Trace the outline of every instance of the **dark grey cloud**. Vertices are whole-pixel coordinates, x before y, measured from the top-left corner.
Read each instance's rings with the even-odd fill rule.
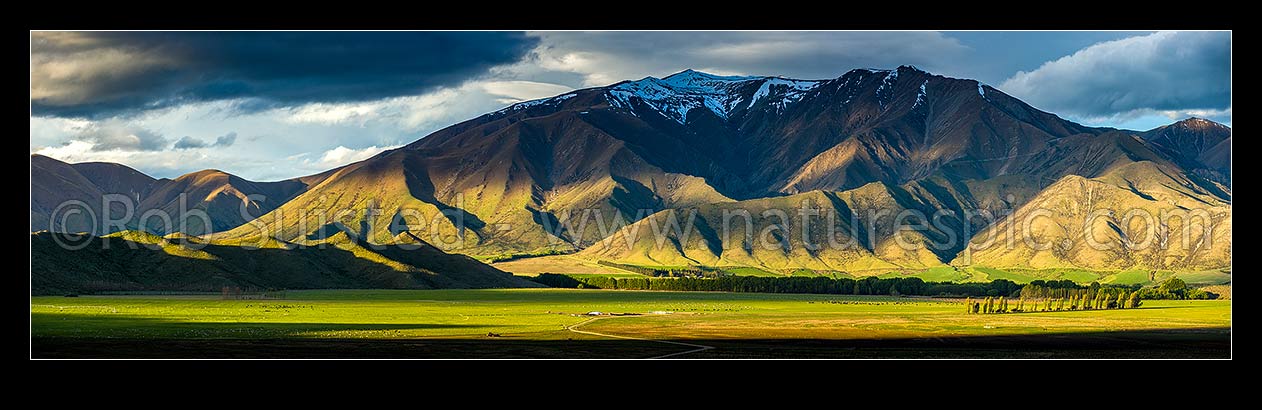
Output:
[[[233,145],[237,137],[237,132],[228,132],[230,133],[217,137],[213,143],[209,143],[200,139],[194,138],[189,136],[185,136],[175,142],[172,148],[179,150],[212,147],[227,147]]]
[[[1087,118],[1122,117],[1148,113],[1199,112],[1209,116],[1216,112],[1230,112],[1231,96],[1231,32],[1159,32],[1151,34],[1096,44],[1045,64],[1029,72],[1018,72],[1000,85],[1001,89],[1042,109]]]
[[[506,32],[38,32],[31,35],[31,83],[32,111],[35,116],[85,117],[96,118],[193,102],[243,98],[253,101],[241,107],[265,108],[315,102],[363,101],[395,96],[419,94],[441,86],[454,85],[483,74],[493,66],[516,62],[539,42],[523,33]]]
[[[214,146],[225,147],[230,146],[235,143],[237,136],[237,132],[229,132],[228,134],[221,136],[217,137]]]
[[[188,136],[184,136],[175,142],[172,148],[179,150],[187,149],[202,148],[207,146],[207,142]]]

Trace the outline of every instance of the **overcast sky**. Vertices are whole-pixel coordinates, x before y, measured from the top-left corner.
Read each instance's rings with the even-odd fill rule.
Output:
[[[811,79],[835,78],[854,68],[891,68],[908,63],[935,74],[980,80],[1038,107],[1083,124],[1145,130],[1193,115],[1231,124],[1231,36],[1229,32],[688,32],[378,32],[224,33],[202,32],[36,32],[31,34],[31,151],[70,162],[105,161],[124,163],[156,177],[170,177],[212,167],[255,180],[277,180],[320,172],[417,140],[436,130],[516,102],[648,76],[660,77],[689,68],[718,74],[769,75]]]

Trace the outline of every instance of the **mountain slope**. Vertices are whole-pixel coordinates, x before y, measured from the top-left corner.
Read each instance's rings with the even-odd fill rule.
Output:
[[[109,194],[119,194],[133,199],[143,197],[153,186],[155,179],[125,165],[103,162],[88,162],[71,164],[69,165],[104,193]]]
[[[68,164],[42,155],[31,155],[31,230],[49,230],[67,232],[98,232],[97,218],[102,215],[101,208],[103,193],[98,187]],[[71,213],[67,207],[79,208],[79,213]],[[69,205],[72,201],[79,201],[83,206]]]
[[[1011,173],[1029,155],[1046,149],[1056,139],[1083,134],[1096,134],[1102,130],[1084,127],[1037,110],[979,82],[937,76],[906,66],[887,71],[856,70],[822,85],[768,123],[763,119],[768,113],[749,116],[742,128],[752,131],[751,151],[771,153],[752,175],[770,190],[790,193],[816,189],[845,190],[876,181],[899,184],[940,173],[959,179],[986,179]]]
[[[662,78],[648,77],[516,104],[445,128],[398,149],[319,174],[276,183],[254,183],[210,170],[158,182],[143,194],[145,208],[178,211],[179,193],[191,193],[185,203],[212,216],[213,240],[239,243],[316,245],[340,234],[362,243],[389,244],[412,236],[456,254],[488,255],[582,250],[587,257],[638,263],[753,265],[777,269],[804,267],[843,270],[916,268],[958,261],[969,238],[1034,200],[1050,203],[1048,188],[1075,199],[1076,193],[1058,185],[1071,176],[1118,188],[1118,204],[1168,195],[1183,209],[1230,207],[1230,129],[1205,120],[1190,120],[1144,133],[1083,126],[1039,110],[981,82],[934,75],[907,65],[893,70],[856,69],[834,79],[806,80],[757,76],[719,76],[688,70]],[[823,215],[851,215],[856,207],[885,209],[891,213],[951,211],[927,229],[902,232],[877,226],[857,235],[870,242],[844,253],[770,249],[740,252],[741,244],[712,238],[675,238],[675,248],[649,249],[637,238],[623,251],[595,250],[595,246],[625,231],[668,220],[669,215],[695,209],[703,216],[693,229],[713,229],[716,215],[745,208],[770,211],[806,198],[819,201]],[[950,242],[932,249],[892,247],[894,237],[915,243]],[[761,217],[752,222],[759,228],[786,225]],[[980,255],[1002,264],[1016,259],[997,254]],[[268,201],[247,201],[251,193],[267,194]],[[33,202],[32,218],[42,217]],[[92,196],[91,189],[73,195]]]
[[[953,263],[995,267],[1044,268],[1081,268],[1101,270],[1144,269],[1194,270],[1229,266],[1231,262],[1231,203],[1203,189],[1187,177],[1171,172],[1152,162],[1141,161],[1119,167],[1101,177],[1089,178],[1073,175],[1064,177],[1041,192],[1006,218],[974,237],[971,252],[965,252]]]
[[[843,192],[814,191],[785,197],[758,199],[662,211],[610,235],[607,239],[580,252],[579,257],[647,265],[756,266],[778,271],[790,271],[797,268],[844,271],[856,274],[877,273],[906,268],[915,269],[942,265],[962,247],[966,238],[950,237],[965,231],[965,221],[957,216],[933,217],[938,210],[960,209],[961,205],[949,189],[927,180],[903,187],[877,182]],[[895,221],[924,226],[923,230],[898,230]]]
[[[1044,150],[1029,155],[1007,175],[981,180],[959,178],[942,172],[898,186],[877,182],[846,191],[821,192],[771,199],[756,199],[698,208],[699,221],[690,226],[697,232],[712,231],[716,233],[691,238],[656,227],[669,226],[671,217],[687,228],[692,209],[668,210],[612,235],[605,246],[592,246],[581,254],[594,259],[645,265],[683,265],[754,266],[775,270],[810,269],[837,270],[860,274],[929,267],[947,263],[1026,268],[1074,267],[1106,270],[1135,268],[1188,269],[1229,265],[1230,194],[1187,173],[1132,133],[1112,131],[1097,135],[1082,134],[1050,141]],[[1133,211],[1156,216],[1163,213],[1204,211],[1216,224],[1207,247],[1187,249],[1135,249],[1126,237],[1141,227],[1127,226],[1107,241],[1109,257],[1090,248],[1038,254],[1027,247],[974,249],[964,253],[968,239],[987,238],[1003,233],[1002,239],[1024,244],[1013,232],[1027,219],[1046,224],[1038,216],[1053,204],[1102,203],[1082,197],[1084,191],[1065,188],[1069,180],[1114,188],[1089,190],[1109,193],[1108,208],[1119,216]],[[804,226],[812,226],[811,235],[823,225],[814,222],[804,225],[798,217],[783,223],[776,219],[755,219],[753,232],[791,231],[781,247],[749,247],[748,242],[717,239],[743,234],[743,229],[722,228],[722,215],[745,211],[758,214],[772,208],[796,216],[802,200],[819,195],[832,199],[833,206],[811,208],[826,218],[856,221],[836,229],[866,246],[813,250],[799,239]],[[1039,231],[1035,234],[1058,242],[1068,239],[1082,246],[1081,231]],[[1052,208],[1052,222],[1069,226],[1086,213]],[[1178,220],[1167,222],[1164,235],[1184,234]],[[908,219],[895,219],[909,212]]]
[[[335,221],[331,214],[323,223],[310,211],[320,206],[350,212],[338,223],[368,232],[356,232],[375,241],[387,241],[399,232],[398,221],[418,236],[446,245],[459,252],[480,254],[551,249],[578,249],[601,238],[598,234],[572,235],[561,228],[560,220],[586,219],[612,225],[623,224],[661,208],[729,201],[699,177],[664,170],[641,157],[628,143],[612,136],[605,127],[637,127],[642,136],[653,134],[652,128],[604,113],[567,110],[545,114],[491,115],[453,126],[404,148],[386,152],[368,160],[339,169],[273,213],[223,235],[230,238],[258,237],[260,226],[267,226],[280,239],[301,242],[323,225]],[[365,209],[380,208],[378,215],[367,216]]]
[[[1104,132],[1059,119],[976,82],[935,76],[907,66],[894,70],[855,70],[833,80],[795,80],[776,77],[723,77],[688,70],[661,79],[650,77],[518,104],[435,132],[409,145],[332,172],[273,214],[223,234],[227,238],[268,237],[300,242],[331,222],[309,215],[321,206],[347,211],[337,222],[374,241],[387,241],[400,231],[397,223],[404,212],[422,216],[406,221],[407,231],[449,246],[444,249],[472,254],[582,249],[621,227],[660,210],[818,190],[853,189],[875,181],[898,185],[939,174],[956,181],[1007,175],[1061,138]],[[384,205],[377,215],[364,215],[369,204]],[[570,230],[583,224],[606,226],[602,229]],[[1036,170],[1059,178],[1062,168]]]
[[[174,218],[170,227],[163,220],[156,218],[142,222],[145,229],[160,234],[179,232],[191,235],[198,235],[227,230],[241,225],[278,207],[307,186],[296,180],[272,182],[253,182],[216,170],[203,170],[178,177],[172,180],[157,180],[138,206],[142,211],[159,210]],[[208,218],[196,217],[202,213],[189,213],[194,210],[203,211]],[[187,223],[181,226],[180,219],[186,219]]]
[[[420,241],[412,240],[389,246],[369,245],[355,241],[343,233],[328,238],[321,247],[293,247],[278,242],[278,247],[251,249],[232,244],[168,239],[144,232],[124,231],[103,237],[43,232],[32,233],[32,294],[50,294],[122,290],[217,291],[226,286],[260,289],[279,288],[297,289],[314,288],[450,288],[535,287],[540,285],[510,275],[465,256],[447,254]],[[82,249],[67,249],[58,243],[78,244]]]

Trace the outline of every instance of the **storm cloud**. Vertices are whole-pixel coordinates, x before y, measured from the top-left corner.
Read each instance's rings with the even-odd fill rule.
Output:
[[[1047,63],[1030,72],[1019,71],[1000,85],[1001,89],[1042,109],[1058,113],[1088,118],[1121,117],[1146,113],[1171,113],[1173,118],[1189,112],[1223,112],[1230,121],[1231,85],[1231,32],[1159,32],[1153,34],[1100,43]]]
[[[1230,124],[1230,33],[1076,32],[758,32],[31,32],[31,151],[70,162],[97,161],[121,162],[161,178],[206,168],[220,169],[252,179],[273,180],[317,173],[415,141],[434,131],[517,102],[562,94],[574,89],[671,74],[688,68],[719,74],[768,75],[813,79],[834,78],[854,68],[892,68],[908,63],[936,74],[984,81],[1037,106],[1082,124],[1143,130],[1194,115]]]
[[[390,97],[421,94],[440,87],[457,85],[496,66],[516,62],[536,46],[538,39],[514,32],[34,32],[31,41],[31,108],[34,116],[101,118],[195,102],[234,99],[251,100],[240,107],[270,108],[316,102],[366,101]]]

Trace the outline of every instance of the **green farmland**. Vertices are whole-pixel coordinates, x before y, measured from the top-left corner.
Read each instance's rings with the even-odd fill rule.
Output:
[[[919,298],[824,295],[538,289],[497,290],[347,290],[289,291],[284,300],[221,300],[217,295],[33,297],[31,301],[32,356],[37,357],[594,357],[624,358],[665,357],[690,358],[725,357],[1230,357],[1231,301],[1145,301],[1141,309],[967,315],[959,301]]]

